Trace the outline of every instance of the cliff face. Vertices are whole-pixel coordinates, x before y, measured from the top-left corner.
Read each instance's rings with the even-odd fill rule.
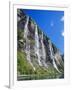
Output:
[[[56,47],[51,41],[49,37],[47,37],[44,33],[39,27],[36,23],[32,18],[25,14],[24,13],[22,10],[18,9],[17,12],[17,35],[18,33],[17,38],[17,50],[23,52],[21,53],[25,53],[27,62],[30,64],[34,71],[39,67],[41,67],[47,69],[50,67],[53,67],[57,72],[61,73],[61,71],[63,68],[63,62],[62,58],[63,60],[62,56],[61,56],[59,51]]]

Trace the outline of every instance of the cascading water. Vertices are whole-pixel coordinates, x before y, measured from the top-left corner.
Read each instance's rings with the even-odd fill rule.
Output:
[[[28,25],[29,17],[27,15],[27,19],[24,30],[24,39],[26,39],[26,46],[25,51],[27,55],[27,59],[30,63],[30,47],[28,37],[27,39],[28,33]]]
[[[60,71],[58,69],[54,59],[53,50],[52,45],[50,40],[48,41],[49,43],[49,45],[51,58],[53,61],[53,65],[56,70],[60,73]]]
[[[40,66],[42,65],[40,61],[40,57],[39,50],[39,39],[37,26],[35,23],[35,54],[36,54],[38,58],[38,62]]]
[[[41,42],[42,48],[42,53],[43,59],[44,63],[43,61],[45,67],[47,67],[47,64],[45,63],[46,57],[45,47],[43,41],[43,31],[42,34]]]
[[[28,27],[29,17],[27,15],[27,19],[24,30],[24,38],[26,41],[26,45],[24,46],[26,46],[25,50],[27,57],[27,59],[35,71],[35,68],[31,62],[30,55],[30,39],[29,41],[27,37],[28,35],[28,30],[29,32]]]
[[[28,27],[29,17],[27,15],[27,20],[25,24],[24,31],[24,37],[27,41],[28,30]]]

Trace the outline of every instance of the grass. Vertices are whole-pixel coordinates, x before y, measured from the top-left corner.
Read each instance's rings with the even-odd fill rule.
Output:
[[[58,77],[58,76],[63,74],[62,72],[61,74],[57,72],[54,68],[55,67],[49,66],[49,68],[41,67],[39,66],[34,68],[36,68],[35,72],[29,62],[27,61],[26,57],[26,53],[18,50],[17,53],[17,71],[18,75],[17,73],[18,77],[18,80],[31,80],[36,79],[34,80],[41,79],[54,79]],[[23,76],[19,77],[19,75],[25,75],[27,76]],[[34,61],[33,63],[35,64]],[[35,65],[34,64],[34,66],[35,66]]]
[[[17,70],[19,74],[32,74],[34,71],[32,67],[28,62],[26,59],[26,54],[24,52],[18,51],[17,54]]]

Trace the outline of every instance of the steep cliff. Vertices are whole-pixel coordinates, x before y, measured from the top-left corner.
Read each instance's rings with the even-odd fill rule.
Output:
[[[34,74],[38,75],[38,74],[42,75],[41,74],[49,75],[47,74],[51,73],[51,75],[53,74],[57,75],[55,74],[62,74],[63,76],[64,72],[63,74],[64,70],[64,64],[63,60],[64,61],[62,56],[59,51],[56,47],[51,41],[49,37],[44,34],[44,33],[39,27],[34,20],[23,12],[22,9],[18,9],[17,12],[17,56],[18,56],[17,60],[18,64],[17,68],[18,72],[18,75],[24,74],[25,75]],[[52,76],[51,78],[53,78]]]

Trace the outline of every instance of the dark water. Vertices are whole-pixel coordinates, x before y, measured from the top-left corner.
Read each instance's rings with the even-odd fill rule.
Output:
[[[60,78],[64,78],[64,74],[63,74],[58,77]]]
[[[50,76],[44,75],[40,76],[36,75],[25,75],[17,76],[17,80],[19,81],[28,80],[37,80],[50,79],[63,79],[64,78],[64,74],[59,74],[61,75],[54,76]]]

